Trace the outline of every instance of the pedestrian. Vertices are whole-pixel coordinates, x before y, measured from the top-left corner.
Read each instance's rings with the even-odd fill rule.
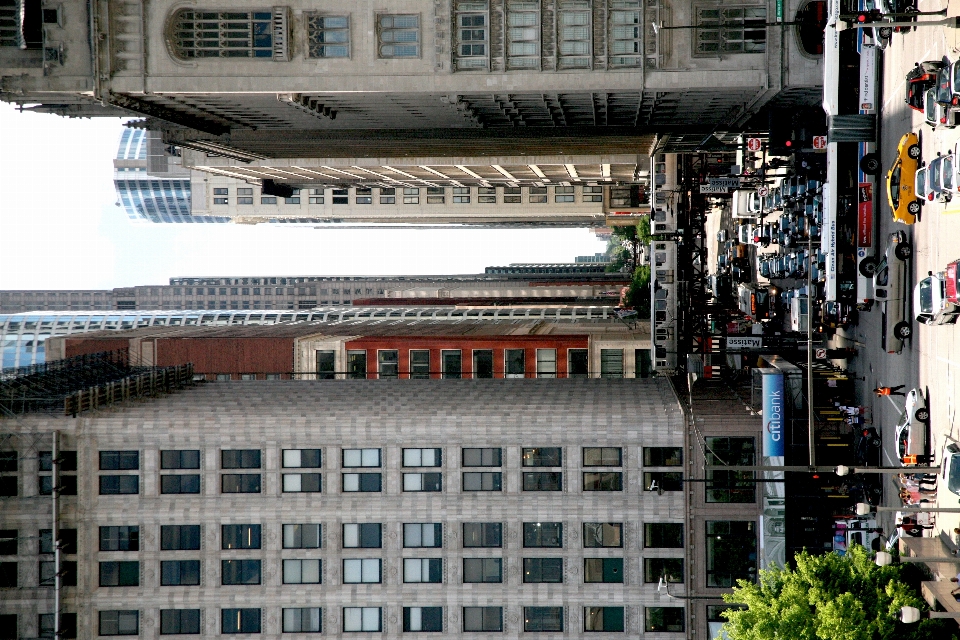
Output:
[[[906,386],[904,385],[897,385],[893,387],[885,386],[879,386],[873,391],[878,397],[883,396],[889,396],[893,395],[906,396],[901,390]]]

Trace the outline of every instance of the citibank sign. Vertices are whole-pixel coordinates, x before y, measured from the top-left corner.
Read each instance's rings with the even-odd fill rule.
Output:
[[[762,418],[764,427],[763,440],[763,450],[762,455],[767,457],[784,455],[785,447],[784,384],[782,373],[767,373],[762,376]]]

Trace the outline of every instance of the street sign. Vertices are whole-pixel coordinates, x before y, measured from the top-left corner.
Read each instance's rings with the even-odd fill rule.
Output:
[[[704,184],[702,183],[699,185],[701,194],[724,194],[729,193],[729,189],[723,186],[717,186],[710,184]]]
[[[740,177],[708,177],[708,184],[713,187],[720,187],[726,189],[736,189],[740,188]]]
[[[827,355],[827,350],[822,348],[818,348],[816,349],[815,350],[815,355],[816,359],[822,360],[826,359]]]
[[[814,150],[822,150],[826,149],[827,141],[826,136],[814,136],[812,141]]]
[[[745,349],[759,349],[763,347],[762,337],[739,337],[731,336],[726,338],[726,348],[730,351],[737,351]]]
[[[757,192],[758,196],[762,197],[767,196],[769,192],[769,188],[766,186],[762,186],[758,187]]]
[[[762,144],[761,140],[758,138],[747,138],[747,149],[753,152],[760,151]]]

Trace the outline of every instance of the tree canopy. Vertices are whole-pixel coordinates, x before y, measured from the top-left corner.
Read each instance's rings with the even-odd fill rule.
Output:
[[[641,247],[649,247],[651,240],[649,216],[643,216],[636,225],[616,226],[612,228],[612,235],[608,245],[608,253],[612,261],[606,268],[606,272],[625,272],[633,274],[627,297],[627,307],[636,309],[640,318],[649,316],[651,307],[649,287],[650,279],[650,266],[639,264]]]
[[[919,624],[908,625],[899,622],[899,611],[903,605],[926,609],[926,603],[918,596],[919,579],[903,575],[918,568],[905,565],[877,566],[864,547],[854,545],[843,555],[832,553],[813,556],[804,551],[796,555],[795,568],[761,570],[757,583],[740,579],[733,592],[724,595],[724,600],[745,608],[731,609],[722,614],[727,620],[723,628],[730,640],[893,640],[947,640],[958,637],[954,620],[921,620]]]

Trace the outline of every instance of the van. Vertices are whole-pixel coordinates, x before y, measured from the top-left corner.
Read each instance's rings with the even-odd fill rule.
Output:
[[[913,306],[916,321],[921,324],[934,325],[952,324],[957,322],[960,309],[954,304],[948,301],[946,281],[944,273],[938,273],[928,272],[928,276],[920,281],[914,289]]]
[[[875,519],[871,518],[849,518],[845,519],[835,519],[833,550],[843,556],[851,546],[857,544],[874,551],[880,550],[882,541],[879,534],[880,530]]]
[[[794,296],[790,300],[790,330],[796,332],[807,332],[809,324],[809,300],[806,294]]]
[[[910,298],[906,290],[907,267],[906,262],[912,255],[912,248],[906,238],[905,232],[897,231],[889,236],[887,248],[873,275],[874,299],[882,305],[881,329],[881,346],[888,353],[901,353],[903,341],[912,335],[912,326],[907,320],[906,307]]]

